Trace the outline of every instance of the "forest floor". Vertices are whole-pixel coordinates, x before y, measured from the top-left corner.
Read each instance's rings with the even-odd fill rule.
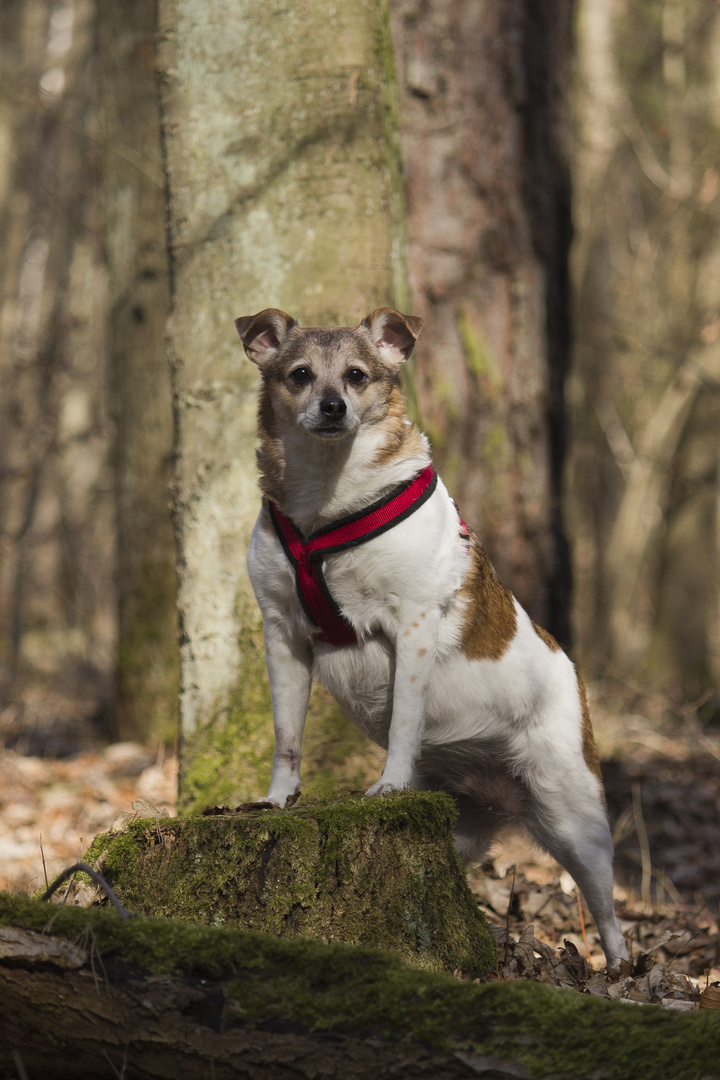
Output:
[[[616,908],[634,959],[617,976],[607,976],[596,930],[569,874],[519,835],[508,835],[496,844],[486,864],[469,874],[470,884],[498,939],[498,979],[531,979],[630,1002],[659,1004],[675,1009],[720,1008],[720,732],[701,729],[692,710],[672,714],[665,700],[626,689],[613,698],[604,686],[594,691],[594,718],[616,847]],[[154,751],[127,742],[99,749],[84,737],[84,746],[73,754],[68,739],[59,758],[45,748],[14,739],[15,749],[0,749],[0,889],[21,892],[35,891],[79,858],[95,834],[108,830],[120,815],[174,812],[177,776],[176,756],[162,747]]]

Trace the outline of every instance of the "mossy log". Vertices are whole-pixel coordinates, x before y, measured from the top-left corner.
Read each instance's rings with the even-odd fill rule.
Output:
[[[444,794],[410,792],[374,799],[347,797],[334,802],[286,810],[256,809],[249,812],[180,819],[147,819],[130,822],[124,832],[97,836],[85,858],[96,865],[128,910],[147,915],[180,918],[203,924],[380,948],[400,954],[410,965],[431,970],[481,975],[495,968],[495,946],[490,930],[470,891],[451,840],[456,811],[452,800]]]
[[[648,1080],[703,1080],[720,1077],[720,1015],[710,1011],[671,1016],[658,1007],[631,1007],[527,982],[476,984],[413,968],[382,952],[138,916],[121,921],[114,911],[55,906],[0,892],[0,1080],[23,1076],[62,1080],[67,1076],[135,1080],[195,1080],[202,1075],[224,1080],[300,1080],[304,1078],[398,1080],[469,1078],[541,1077],[556,1080],[625,1080],[633,1075]]]

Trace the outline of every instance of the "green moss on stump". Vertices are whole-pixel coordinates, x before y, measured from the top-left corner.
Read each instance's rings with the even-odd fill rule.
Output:
[[[293,1024],[299,1031],[344,1033],[354,1037],[383,1039],[396,1048],[398,1067],[412,1046],[422,1044],[455,1061],[458,1051],[512,1060],[534,1077],[561,1076],[571,1080],[596,1076],[611,1080],[641,1077],[645,1080],[696,1080],[720,1077],[720,1014],[707,1010],[674,1016],[655,1006],[633,1007],[527,982],[479,985],[458,982],[444,975],[413,970],[390,956],[376,951],[185,924],[180,921],[139,917],[120,921],[114,912],[52,906],[0,892],[0,925],[40,931],[81,944],[100,974],[114,970],[107,959],[117,957],[134,981],[143,973],[154,976],[201,979],[208,1003],[225,1017],[238,1015],[243,1026],[261,1028],[269,1023]],[[6,1022],[11,1024],[14,999],[7,999]],[[123,1033],[131,1050],[134,1032]],[[103,993],[110,993],[106,975]],[[352,1057],[353,1042],[346,1049]]]
[[[134,821],[124,833],[97,837],[86,857],[91,862],[103,854],[102,872],[127,908],[148,915],[182,918],[206,925],[229,926],[275,934],[382,948],[399,954],[411,965],[432,970],[485,973],[495,967],[495,947],[490,931],[470,892],[452,844],[452,828],[456,812],[452,800],[443,794],[409,792],[373,799],[350,797],[326,804],[283,811],[261,810],[246,814]]]

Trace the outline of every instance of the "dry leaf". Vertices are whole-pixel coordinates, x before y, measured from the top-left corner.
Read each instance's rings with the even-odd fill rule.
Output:
[[[706,1008],[720,1010],[720,983],[716,982],[706,987],[699,995],[699,1003],[701,1008]]]

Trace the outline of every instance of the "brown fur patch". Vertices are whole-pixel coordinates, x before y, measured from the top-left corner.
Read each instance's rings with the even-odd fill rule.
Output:
[[[258,434],[261,441],[256,453],[257,461],[260,474],[259,485],[263,495],[277,502],[281,495],[285,469],[285,459],[281,441],[274,434],[275,421],[270,391],[267,384],[263,383],[260,393],[258,405]]]
[[[582,745],[583,757],[589,770],[602,782],[602,776],[599,755],[595,741],[585,686],[576,668],[576,673],[582,713]]]
[[[517,620],[512,594],[499,580],[477,537],[471,534],[469,554],[471,565],[460,593],[468,601],[461,641],[461,650],[468,659],[500,659],[506,651],[516,632]]]
[[[533,623],[533,627],[536,633],[550,649],[551,651],[556,652],[561,651],[560,646],[554,637],[537,624]]]
[[[375,453],[372,464],[376,466],[383,465],[397,456],[419,454],[423,449],[422,437],[415,425],[406,423],[406,413],[405,402],[400,387],[396,384],[390,394],[387,416],[382,422],[386,434],[382,444]]]

